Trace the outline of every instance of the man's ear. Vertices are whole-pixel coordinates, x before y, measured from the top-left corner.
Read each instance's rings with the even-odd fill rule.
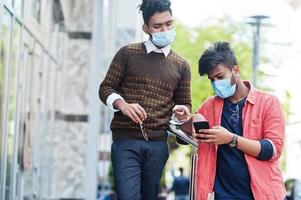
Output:
[[[148,35],[149,33],[148,28],[146,24],[143,24],[142,28],[144,32],[144,33]]]
[[[234,75],[237,76],[239,76],[240,70],[239,66],[237,65],[235,65],[232,70],[234,71]]]

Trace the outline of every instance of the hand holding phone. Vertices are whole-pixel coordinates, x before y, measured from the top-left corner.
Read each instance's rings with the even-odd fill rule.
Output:
[[[193,124],[195,131],[196,134],[200,134],[200,130],[203,129],[209,129],[210,127],[208,122],[204,116],[198,113],[199,114],[195,114],[193,118]],[[206,138],[197,136],[196,140],[197,139],[199,139],[204,140],[208,138]],[[196,137],[196,136],[197,135],[193,136]]]
[[[196,134],[200,134],[200,130],[203,129],[209,129],[209,125],[208,121],[196,121],[198,122],[193,122],[193,124],[195,131]],[[198,139],[202,139],[203,140],[208,139],[203,137],[198,137]]]
[[[210,128],[209,125],[208,121],[196,121],[198,122],[193,122],[193,124],[196,134],[198,134],[201,129],[208,129]]]

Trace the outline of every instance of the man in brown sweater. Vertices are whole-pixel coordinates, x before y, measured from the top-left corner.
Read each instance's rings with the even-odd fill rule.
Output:
[[[171,49],[171,43],[174,41],[175,35],[174,25],[169,0],[144,0],[140,7],[144,20],[143,31],[150,36],[148,42],[132,44],[122,47],[115,55],[106,75],[99,88],[99,96],[102,102],[115,111],[114,117],[110,127],[113,134],[113,141],[111,153],[114,177],[117,195],[119,200],[137,200],[141,199],[146,200],[153,200],[157,199],[159,183],[163,169],[168,158],[167,135],[168,122],[173,112],[180,121],[185,121],[190,112],[191,107],[190,86],[191,73],[188,63]]]

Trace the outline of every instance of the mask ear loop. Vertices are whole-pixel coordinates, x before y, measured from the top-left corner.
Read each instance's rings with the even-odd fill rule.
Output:
[[[237,83],[237,79],[232,71],[231,70],[230,82],[231,86],[238,84]],[[235,83],[232,84],[231,81],[232,81],[232,77],[235,78]]]
[[[148,26],[146,25],[144,25],[147,32],[149,36],[149,37],[153,44],[154,44],[153,39],[152,33],[150,32]]]
[[[237,83],[237,77],[240,75],[235,75],[232,70],[231,73],[231,77],[233,75],[235,79],[235,83],[232,85],[236,85]],[[233,70],[235,68],[231,69]]]

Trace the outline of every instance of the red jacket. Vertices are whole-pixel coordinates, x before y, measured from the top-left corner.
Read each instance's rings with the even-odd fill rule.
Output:
[[[244,153],[250,176],[250,184],[255,200],[283,200],[285,197],[285,189],[281,172],[279,168],[279,158],[283,149],[284,141],[285,124],[283,115],[279,101],[276,97],[263,92],[252,87],[248,81],[243,83],[250,88],[250,89],[246,102],[242,112],[243,128],[243,137],[255,140],[268,139],[274,145],[274,155],[271,160],[265,161],[258,160],[254,157]],[[218,145],[201,143],[198,148],[197,179],[196,189],[197,195],[197,200],[207,200],[213,190],[216,168],[217,151]],[[221,117],[223,106],[223,100],[215,95],[204,102],[197,112],[203,115],[208,120],[210,127],[221,125]]]

